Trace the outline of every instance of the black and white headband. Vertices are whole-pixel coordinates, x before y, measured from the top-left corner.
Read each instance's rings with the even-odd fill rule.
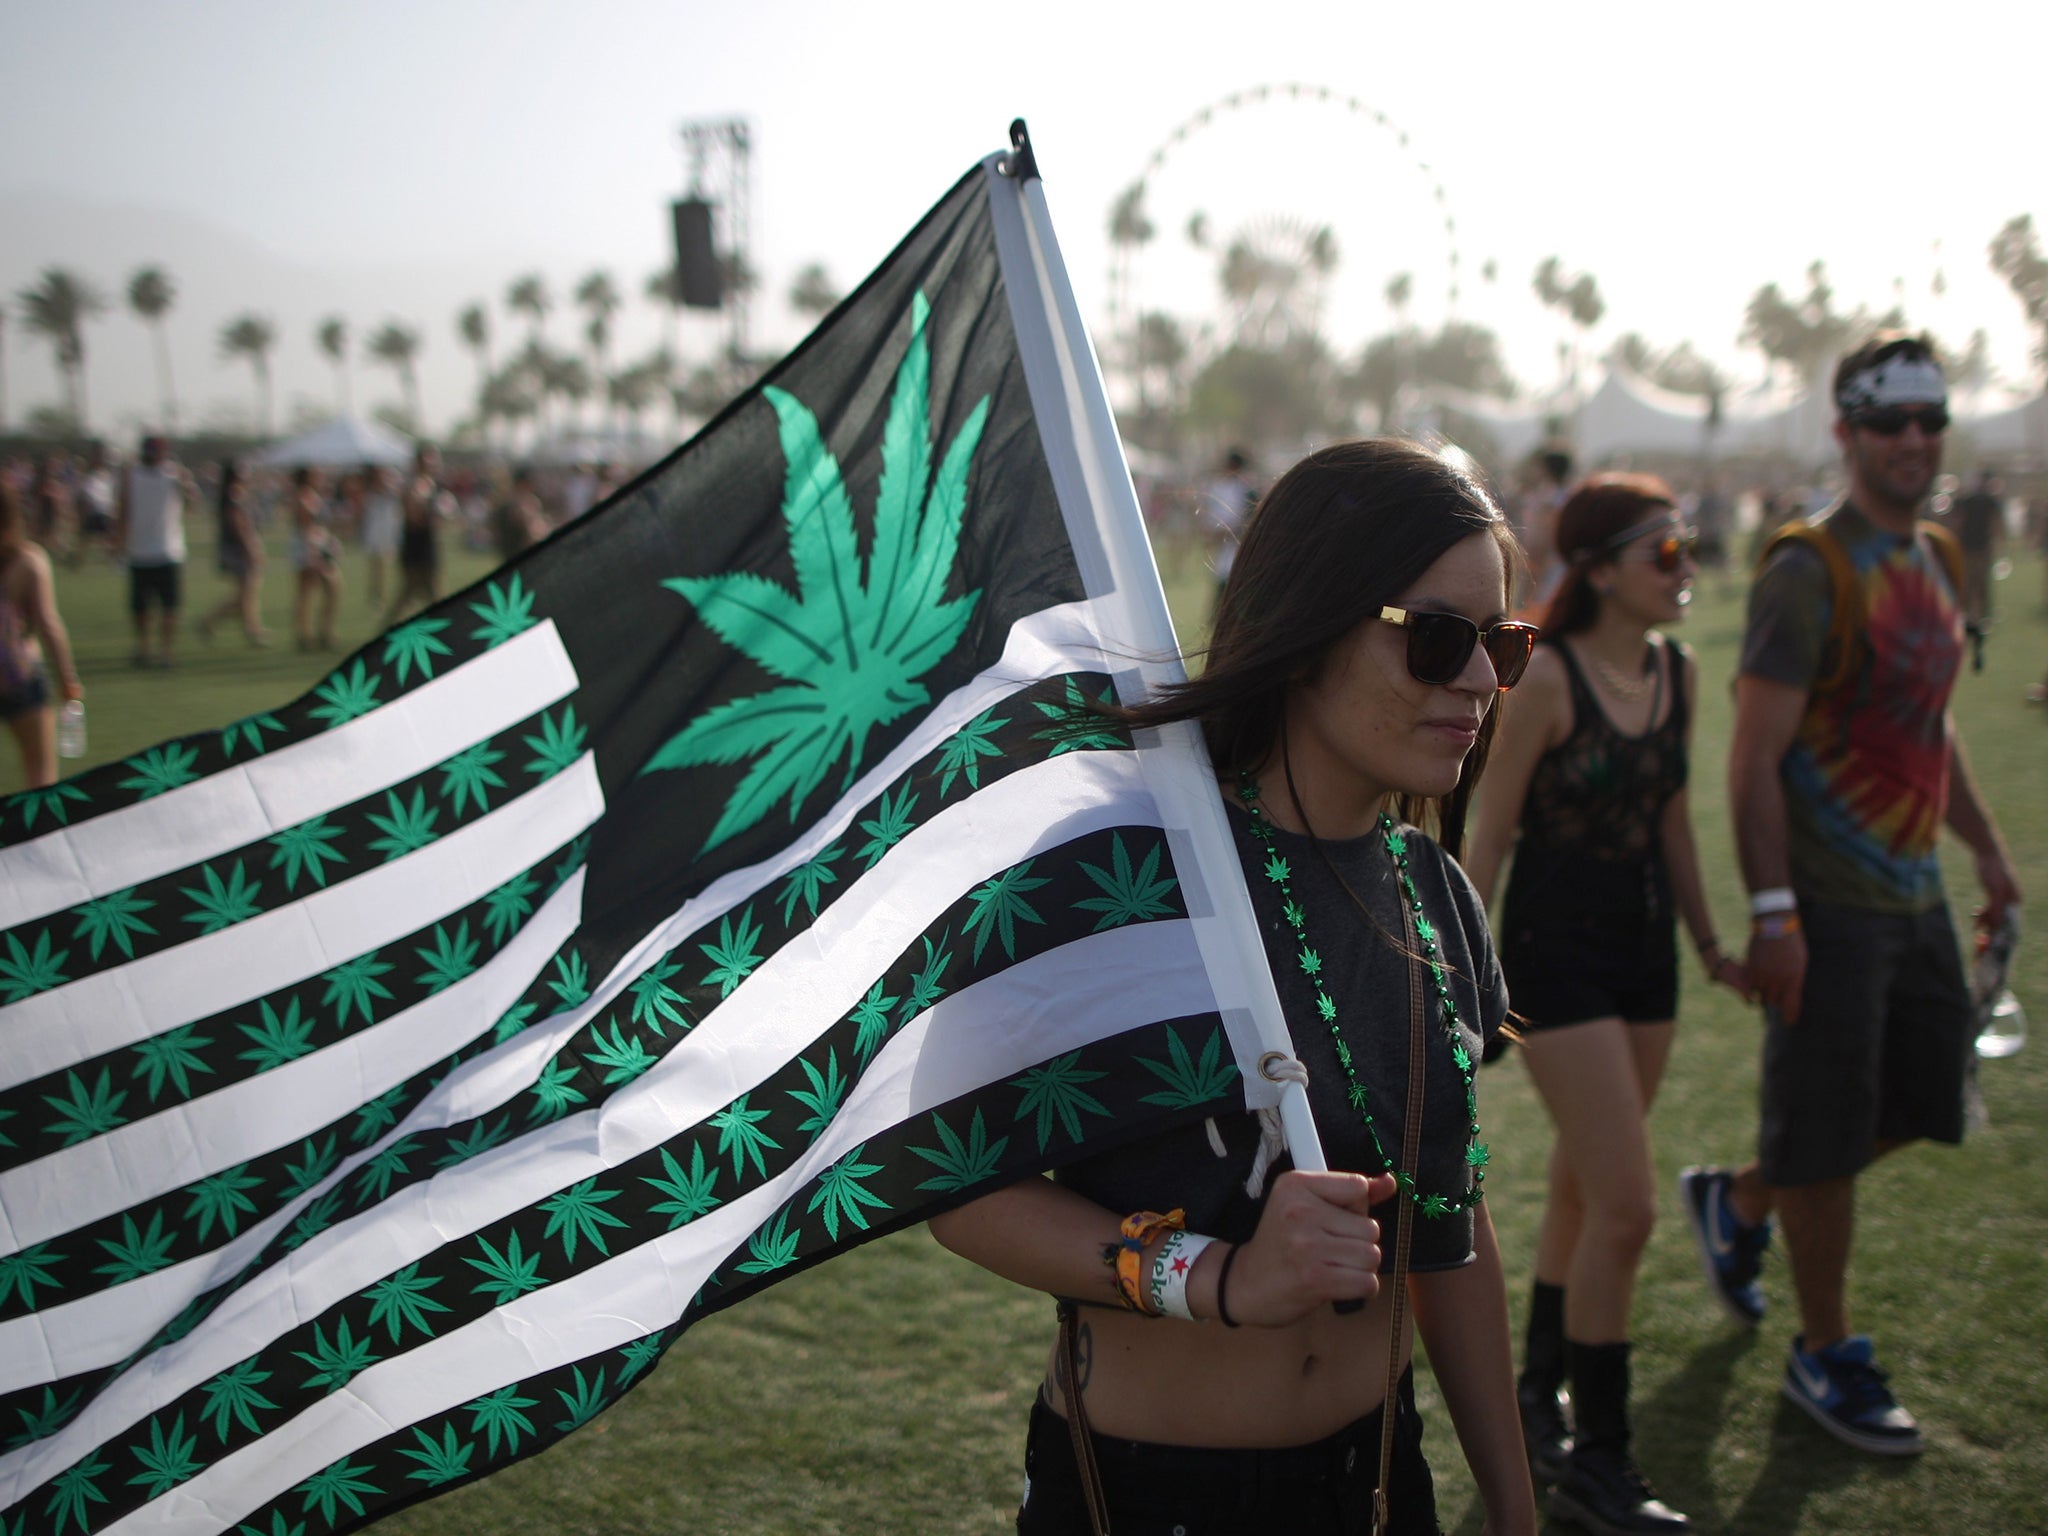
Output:
[[[1836,390],[1836,404],[1841,415],[1848,420],[1874,410],[1902,406],[1946,404],[1947,394],[1945,380],[1939,365],[1929,358],[1913,358],[1899,353],[1850,375]]]

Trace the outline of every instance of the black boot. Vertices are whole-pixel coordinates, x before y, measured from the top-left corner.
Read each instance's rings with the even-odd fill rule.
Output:
[[[1681,1536],[1694,1530],[1688,1518],[1663,1504],[1632,1461],[1628,1415],[1629,1387],[1629,1344],[1585,1345],[1571,1342],[1567,1350],[1577,1416],[1577,1438],[1561,1475],[1546,1497],[1546,1507],[1553,1516],[1572,1521],[1598,1536]]]
[[[1563,1287],[1536,1280],[1533,1284],[1525,1342],[1524,1367],[1516,1387],[1524,1439],[1532,1474],[1538,1482],[1553,1482],[1561,1475],[1573,1443],[1569,1414],[1570,1400],[1562,1389],[1566,1376]]]

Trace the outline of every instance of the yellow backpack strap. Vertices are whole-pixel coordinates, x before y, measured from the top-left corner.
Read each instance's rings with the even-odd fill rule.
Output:
[[[1916,531],[1925,537],[1939,558],[1949,583],[1952,597],[1960,605],[1965,587],[1963,550],[1953,531],[1938,522],[1922,519],[1916,523]]]
[[[1865,618],[1865,599],[1862,581],[1846,548],[1824,525],[1796,519],[1781,526],[1768,539],[1758,557],[1759,571],[1777,549],[1790,543],[1806,546],[1821,558],[1828,574],[1831,597],[1831,615],[1820,664],[1811,692],[1818,694],[1835,691],[1850,682],[1862,659],[1862,634]]]

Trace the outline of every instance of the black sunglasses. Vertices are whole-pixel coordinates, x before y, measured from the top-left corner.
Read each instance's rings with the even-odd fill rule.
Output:
[[[1853,417],[1852,426],[1887,437],[1898,436],[1909,424],[1917,423],[1927,436],[1938,435],[1945,431],[1952,418],[1944,406],[1909,407],[1893,406],[1873,408]]]
[[[1540,630],[1536,625],[1506,620],[1483,630],[1465,616],[1453,613],[1421,612],[1386,605],[1378,612],[1379,619],[1408,629],[1406,663],[1411,676],[1427,685],[1448,686],[1462,674],[1476,646],[1483,644],[1502,692],[1513,687],[1525,670]]]

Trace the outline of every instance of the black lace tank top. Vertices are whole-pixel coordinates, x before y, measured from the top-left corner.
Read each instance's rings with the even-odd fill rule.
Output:
[[[1639,735],[1626,735],[1613,726],[1567,644],[1548,640],[1567,670],[1574,722],[1568,739],[1539,758],[1528,787],[1520,825],[1520,853],[1563,853],[1600,862],[1635,863],[1660,855],[1659,824],[1666,805],[1687,783],[1686,727],[1688,709],[1683,685],[1686,650],[1670,639],[1656,647],[1657,684],[1673,701],[1663,720]]]

